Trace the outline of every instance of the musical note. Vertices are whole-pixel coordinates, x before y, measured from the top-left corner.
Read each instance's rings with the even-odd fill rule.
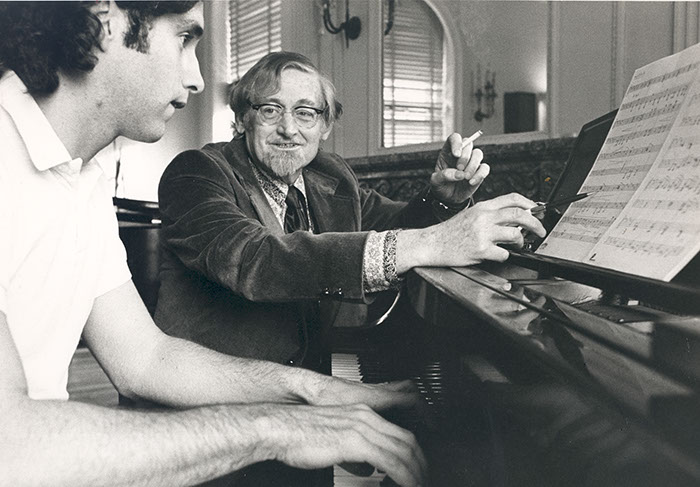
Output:
[[[696,45],[636,70],[603,146],[579,192],[596,192],[593,196],[571,205],[537,251],[544,254],[658,279],[670,280],[700,249],[700,118],[700,45]]]

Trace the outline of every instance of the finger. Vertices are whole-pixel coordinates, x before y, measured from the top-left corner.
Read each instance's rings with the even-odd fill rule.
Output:
[[[427,469],[427,462],[419,446],[413,433],[384,419],[376,413],[370,410],[366,410],[364,415],[371,432],[378,433],[396,440],[392,445],[400,449],[405,449],[410,452],[412,458],[412,462],[416,462],[424,473]]]
[[[462,155],[464,150],[463,145],[463,140],[459,133],[453,133],[448,137],[447,141],[449,144],[450,150],[450,154],[459,159]]]
[[[383,410],[396,407],[405,408],[409,408],[413,407],[420,402],[420,396],[417,387],[413,384],[410,385],[390,383],[391,384],[379,384],[371,385],[372,389],[364,398],[363,403],[375,410]]]
[[[547,232],[542,223],[539,219],[534,216],[530,215],[526,216],[521,220],[520,225],[522,228],[524,234],[528,232],[533,233],[539,237],[544,238]]]
[[[469,181],[469,185],[478,187],[486,178],[490,172],[490,166],[486,164],[480,164],[476,172]]]
[[[470,159],[471,159],[473,152],[473,142],[469,142],[466,144],[462,145],[458,156],[455,156],[458,158],[456,163],[456,167],[461,170],[464,170],[468,165]]]
[[[485,251],[484,251],[482,259],[497,262],[505,262],[508,258],[510,254],[507,250],[503,248],[496,245],[492,245]]]
[[[436,184],[441,184],[447,182],[453,182],[462,181],[468,178],[464,172],[454,168],[448,168],[440,171],[435,172],[431,178],[432,182]]]
[[[346,462],[369,463],[384,471],[403,485],[424,485],[427,468],[427,462],[413,434],[385,420],[365,405],[359,404],[351,406],[331,407],[300,407],[280,408],[276,411],[282,415],[280,424],[282,431],[286,428],[293,432],[289,443],[276,455],[277,459],[291,466],[302,468],[318,468]]]
[[[412,380],[393,381],[380,384],[379,385],[384,388],[392,391],[399,392],[413,393],[418,391],[416,384]]]
[[[482,202],[482,206],[487,207],[485,208],[496,210],[509,207],[514,207],[528,210],[536,206],[535,202],[518,193],[512,193],[504,195]]]
[[[459,158],[456,164],[456,168],[462,170],[467,173],[468,177],[472,177],[479,167],[483,160],[484,154],[480,149],[475,149],[472,151],[470,146],[469,151],[465,149],[462,153],[462,157]]]
[[[374,416],[365,416],[362,422],[358,422],[354,430],[359,434],[357,448],[365,453],[364,461],[370,462],[378,469],[385,472],[393,479],[402,485],[421,485],[426,476],[427,468],[427,461],[422,451],[418,445],[413,434],[383,419],[370,411],[366,411]]]
[[[492,242],[495,244],[502,244],[515,245],[521,247],[524,243],[524,239],[521,230],[516,226],[496,226],[491,233]]]
[[[521,227],[522,230],[533,233],[541,237],[546,236],[546,231],[543,226],[542,223],[527,210],[515,207],[505,207],[497,211],[492,221],[494,224],[501,226],[510,226]]]

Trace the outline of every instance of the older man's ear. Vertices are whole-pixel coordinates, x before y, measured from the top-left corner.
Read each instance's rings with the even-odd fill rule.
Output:
[[[321,134],[321,140],[325,142],[328,138],[331,132],[333,127],[333,123],[328,123],[322,131]]]

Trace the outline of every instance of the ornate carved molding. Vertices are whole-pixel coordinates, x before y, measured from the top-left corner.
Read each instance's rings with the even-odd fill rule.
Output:
[[[495,144],[480,146],[484,153],[484,160],[491,166],[491,173],[475,196],[478,201],[515,191],[537,200],[546,199],[564,167],[575,138],[569,138],[549,139],[511,144]],[[436,151],[422,151],[420,152],[383,155],[348,159],[359,179],[361,187],[375,189],[380,193],[395,200],[406,201],[416,194],[427,185],[435,163]]]

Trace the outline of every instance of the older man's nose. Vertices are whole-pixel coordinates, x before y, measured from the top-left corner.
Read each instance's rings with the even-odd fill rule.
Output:
[[[299,127],[291,112],[286,111],[281,114],[281,117],[278,123],[278,130],[279,130],[286,134],[298,132]]]

